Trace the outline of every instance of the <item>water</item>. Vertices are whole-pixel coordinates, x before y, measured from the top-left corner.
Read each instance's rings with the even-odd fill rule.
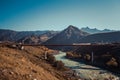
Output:
[[[94,80],[94,79],[103,80],[106,78],[108,79],[109,80],[108,78],[112,78],[114,79],[110,79],[113,80],[120,80],[120,78],[119,78],[108,71],[104,70],[103,70],[100,68],[88,65],[87,65],[83,63],[78,62],[68,59],[64,56],[66,56],[66,53],[64,52],[59,52],[59,54],[55,55],[54,55],[56,59],[57,60],[61,60],[65,65],[66,66],[74,70],[77,74],[79,76],[82,78],[89,80],[91,79]]]

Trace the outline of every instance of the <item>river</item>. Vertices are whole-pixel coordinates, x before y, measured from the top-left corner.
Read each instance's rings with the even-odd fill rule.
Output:
[[[103,70],[100,68],[89,65],[83,64],[85,63],[78,62],[68,59],[64,56],[66,56],[66,53],[65,52],[61,52],[60,50],[59,54],[54,55],[56,59],[57,60],[61,60],[65,65],[66,66],[70,68],[76,72],[76,74],[82,78],[89,80],[106,80],[104,79],[113,80],[120,80],[120,78],[116,76],[110,72],[105,70]]]

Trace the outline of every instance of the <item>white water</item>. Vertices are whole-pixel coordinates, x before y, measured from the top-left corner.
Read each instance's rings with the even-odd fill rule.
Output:
[[[75,71],[78,75],[79,76],[82,78],[84,78],[88,80],[92,79],[93,80],[93,79],[104,80],[106,77],[108,80],[110,80],[110,79],[107,78],[113,77],[115,79],[111,79],[114,80],[120,80],[120,78],[119,78],[111,73],[105,70],[103,70],[97,67],[95,67],[88,65],[78,62],[65,58],[66,54],[67,53],[61,52],[58,53],[60,54],[54,55],[56,59],[57,60],[61,60],[65,65],[65,66],[69,67],[74,70],[75,70]],[[82,68],[87,68],[85,69],[80,69]]]

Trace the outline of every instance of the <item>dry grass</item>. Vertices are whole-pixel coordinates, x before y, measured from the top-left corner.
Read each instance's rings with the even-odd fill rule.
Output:
[[[6,47],[0,47],[0,80],[65,80],[65,78],[63,76],[62,72],[56,70],[49,64],[44,60],[42,59],[43,57],[44,52],[46,51],[50,53],[54,52],[52,51],[54,50],[50,50],[44,47],[30,47],[26,46],[24,50],[21,51],[21,50],[14,49]]]

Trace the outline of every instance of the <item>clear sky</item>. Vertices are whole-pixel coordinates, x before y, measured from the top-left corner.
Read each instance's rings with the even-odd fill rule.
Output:
[[[120,30],[120,0],[0,0],[0,29],[9,29],[21,31],[22,30],[26,31],[27,30],[61,30],[65,28],[69,25],[73,25],[79,27],[79,28],[88,26],[91,28],[105,29],[105,28],[117,30]]]

